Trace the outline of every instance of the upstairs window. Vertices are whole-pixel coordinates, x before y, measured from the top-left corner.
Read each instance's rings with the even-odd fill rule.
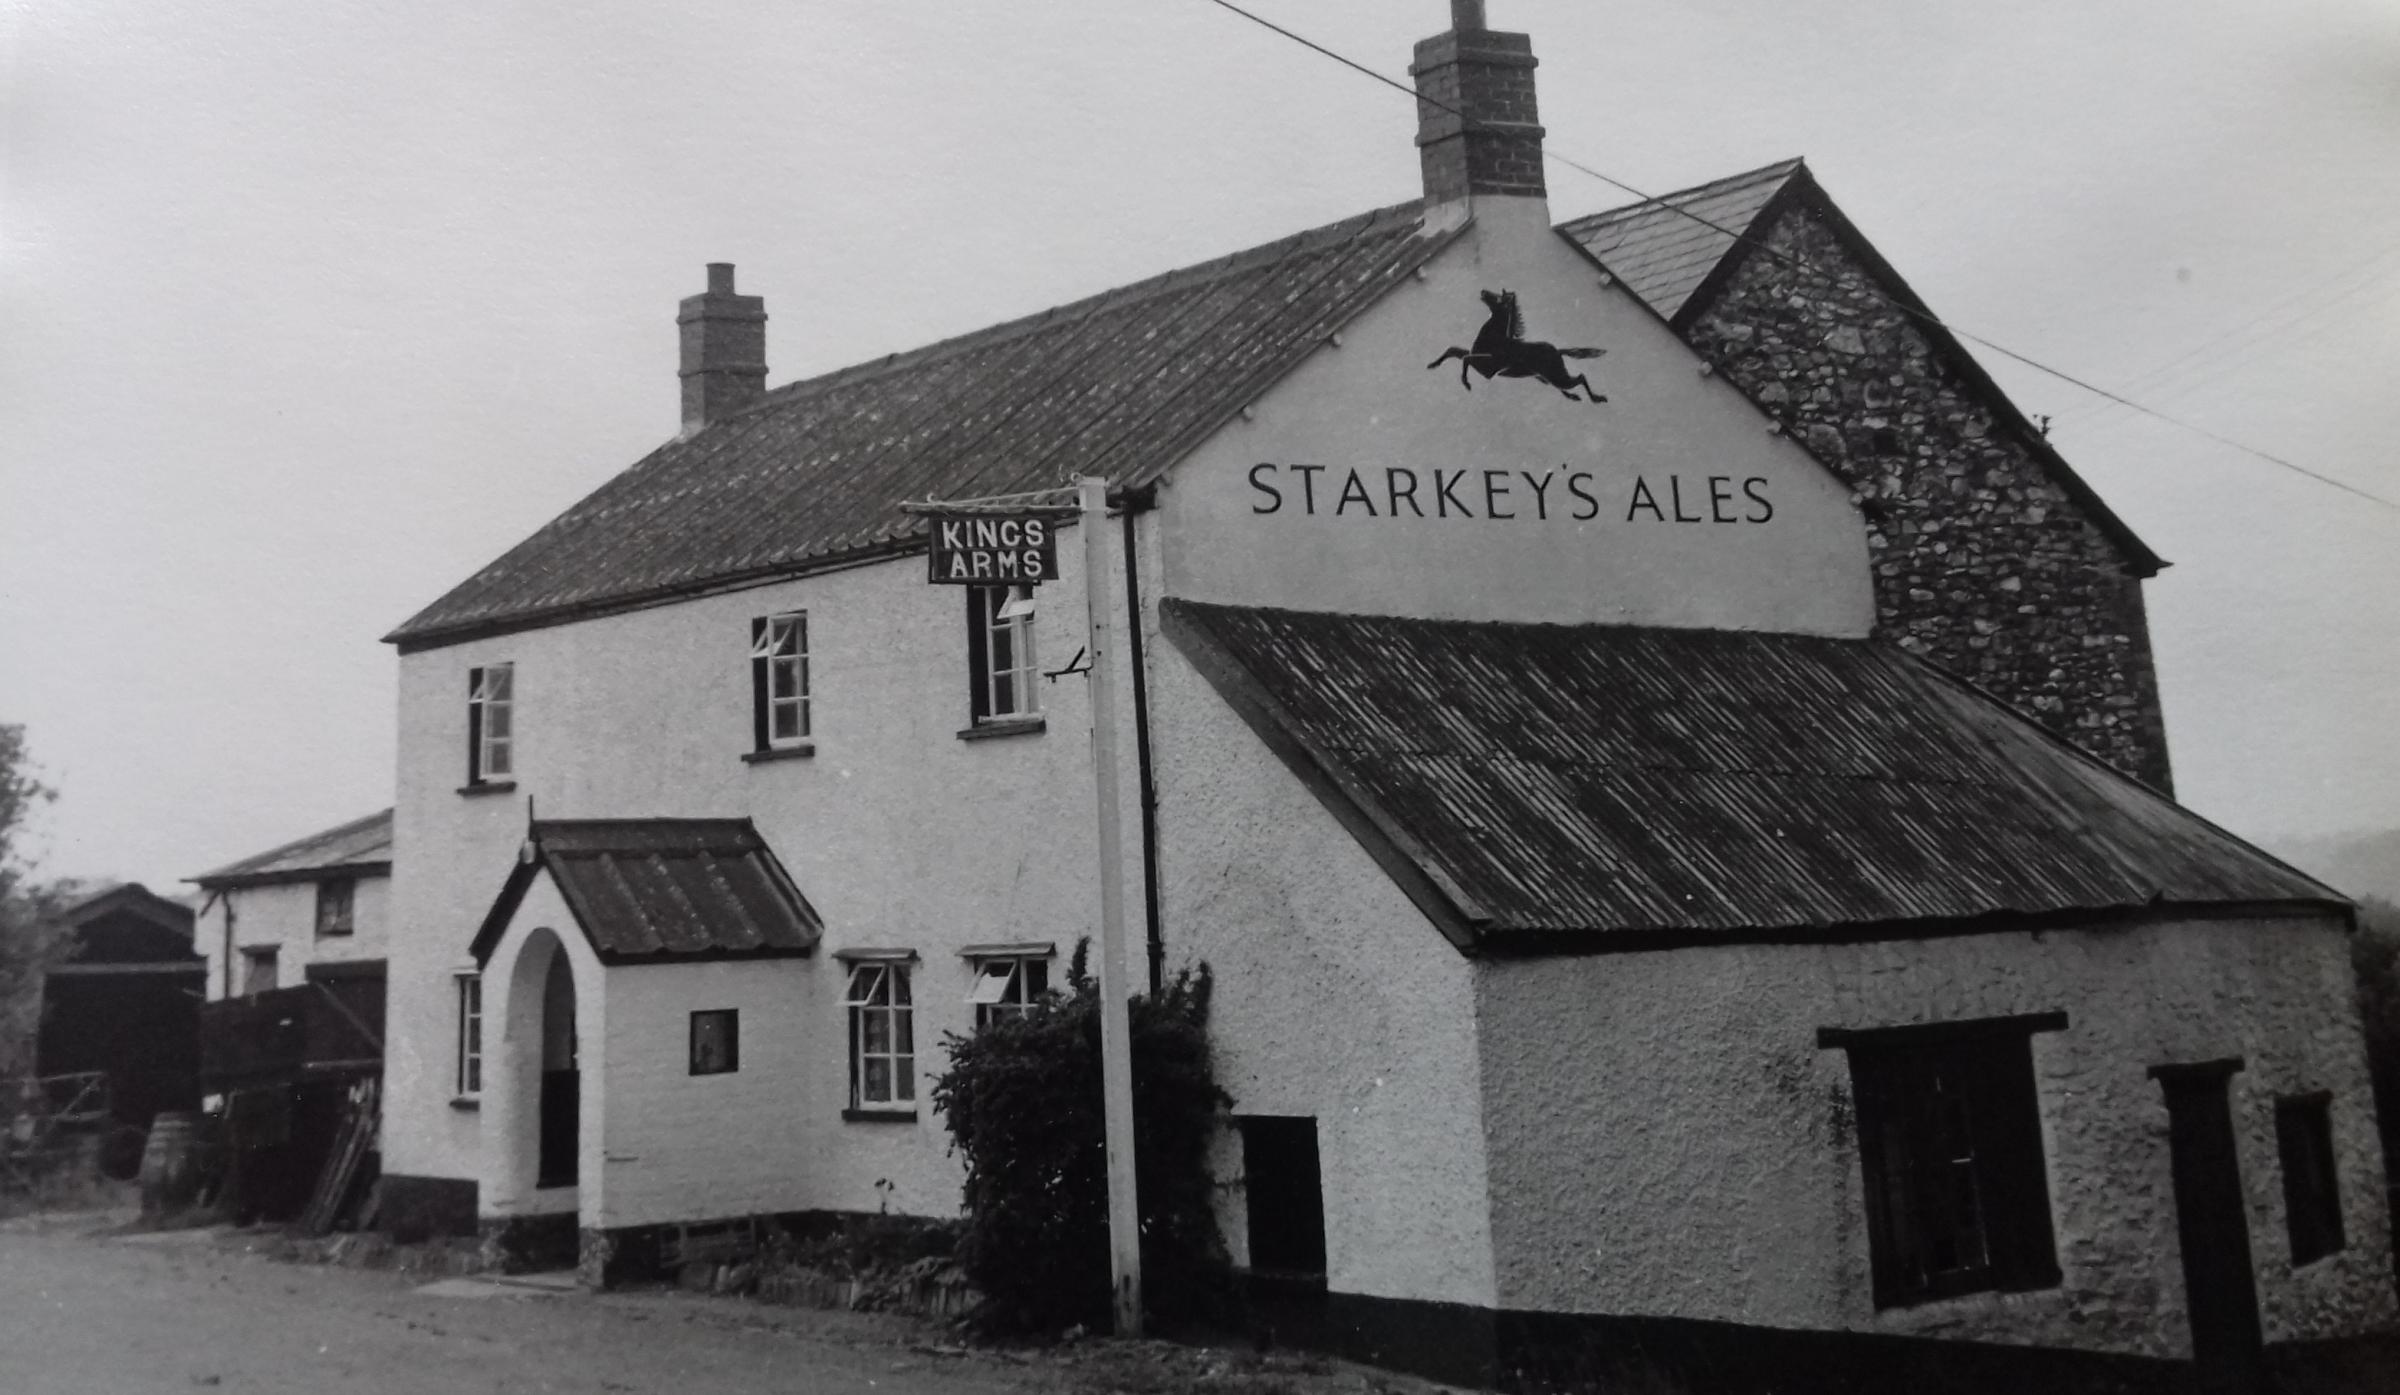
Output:
[[[2059,1283],[2029,1033],[2063,1025],[2063,1018],[2037,1016],[1819,1035],[1822,1044],[1847,1046],[1855,1097],[1876,1306],[1900,1306],[1967,1293],[2052,1287]]]
[[[1040,1003],[1047,992],[1048,961],[1042,957],[986,957],[977,962],[978,976],[976,986],[969,999],[975,1009],[975,1025],[978,1030],[994,1022],[1027,1014]]]
[[[1029,586],[967,587],[972,716],[977,724],[1031,717],[1038,712],[1033,590]]]
[[[754,750],[761,751],[806,747],[812,734],[807,619],[805,612],[797,611],[752,619],[750,647],[753,706]]]
[[[853,964],[845,1002],[849,1013],[853,1109],[873,1111],[911,1110],[915,1109],[913,1015],[908,966],[905,962],[876,961]]]
[[[346,878],[318,882],[316,888],[316,917],[315,932],[318,937],[348,936],[354,933],[355,881]]]
[[[2276,1123],[2292,1262],[2296,1268],[2344,1249],[2345,1239],[2339,1200],[2338,1174],[2330,1126],[2330,1093],[2318,1093],[2277,1100]]]
[[[513,775],[513,663],[471,668],[468,719],[469,786],[509,780]]]

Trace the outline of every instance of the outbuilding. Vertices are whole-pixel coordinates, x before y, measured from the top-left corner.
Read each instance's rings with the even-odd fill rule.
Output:
[[[234,1208],[241,1217],[302,1218],[321,1229],[363,1202],[374,1171],[384,1039],[392,816],[388,808],[311,834],[191,878],[204,892],[197,940],[207,963],[206,998],[199,1017],[202,1087],[218,1102],[230,1157]]]
[[[683,431],[401,626],[383,1211],[389,1222],[575,1255],[603,1283],[670,1229],[762,1213],[957,1213],[960,1171],[925,1097],[940,1041],[1035,1000],[1097,917],[1082,546],[1017,561],[1040,584],[928,585],[927,531],[902,500],[1045,495],[1076,475],[1110,481],[1106,575],[1119,611],[1126,884],[1141,890],[1126,949],[1152,972],[1210,964],[1218,1074],[1237,1101],[1219,1148],[1225,1239],[1281,1333],[1387,1362],[1502,1384],[1580,1378],[1639,1363],[1705,1371],[1717,1389],[1817,1378],[1885,1389],[2180,1380],[2184,1361],[2231,1373],[2394,1323],[2389,1229],[2341,896],[2173,804],[2139,585],[2162,565],[1986,378],[1796,162],[1557,226],[1543,184],[1530,43],[1459,3],[1453,28],[1417,47],[1422,198],[960,338],[768,391],[764,308],[722,264],[681,308]]]

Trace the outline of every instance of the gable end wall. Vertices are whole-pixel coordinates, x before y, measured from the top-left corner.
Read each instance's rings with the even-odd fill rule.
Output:
[[[1874,280],[1819,213],[1789,198],[1762,229],[1765,249],[1743,256],[1708,299],[1685,310],[1684,338],[1862,496],[1873,562],[1878,633],[2015,705],[2053,732],[2161,791],[2171,791],[2169,763],[2139,576],[2129,559],[1972,385],[1951,366],[1903,312],[1879,299]]]

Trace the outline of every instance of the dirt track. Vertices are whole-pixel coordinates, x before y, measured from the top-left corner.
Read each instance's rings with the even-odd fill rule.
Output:
[[[1079,1395],[1441,1395],[1445,1387],[1315,1357],[1189,1347],[1160,1342],[1091,1341],[1027,1352],[960,1349],[939,1326],[908,1317],[796,1309],[662,1291],[602,1295],[488,1279],[451,1279],[281,1261],[247,1250],[241,1234],[192,1230],[134,1237],[104,1233],[130,1214],[90,1213],[0,1221],[0,1395],[151,1395],[209,1390],[252,1395],[478,1395],[482,1392],[637,1392],[641,1395],[873,1392],[877,1395],[1007,1395],[1064,1391]]]
[[[272,1262],[196,1231],[122,1239],[94,1235],[94,1217],[0,1222],[0,1390],[12,1395],[191,1395],[195,1391],[454,1395],[458,1392],[874,1392],[878,1395],[1018,1395],[1040,1383],[985,1354],[953,1355],[911,1350],[939,1336],[907,1319],[774,1309],[663,1292],[595,1297],[453,1279],[434,1284],[390,1273]]]

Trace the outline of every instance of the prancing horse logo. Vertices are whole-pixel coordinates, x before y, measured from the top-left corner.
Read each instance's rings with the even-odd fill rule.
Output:
[[[1546,342],[1525,340],[1523,318],[1514,292],[1484,290],[1480,296],[1492,312],[1470,348],[1449,347],[1427,367],[1436,369],[1453,357],[1461,360],[1461,384],[1471,392],[1470,369],[1487,377],[1537,377],[1575,401],[1574,388],[1580,386],[1591,403],[1605,403],[1608,399],[1595,391],[1583,375],[1570,373],[1565,360],[1597,358],[1608,351],[1597,348],[1560,348]]]

